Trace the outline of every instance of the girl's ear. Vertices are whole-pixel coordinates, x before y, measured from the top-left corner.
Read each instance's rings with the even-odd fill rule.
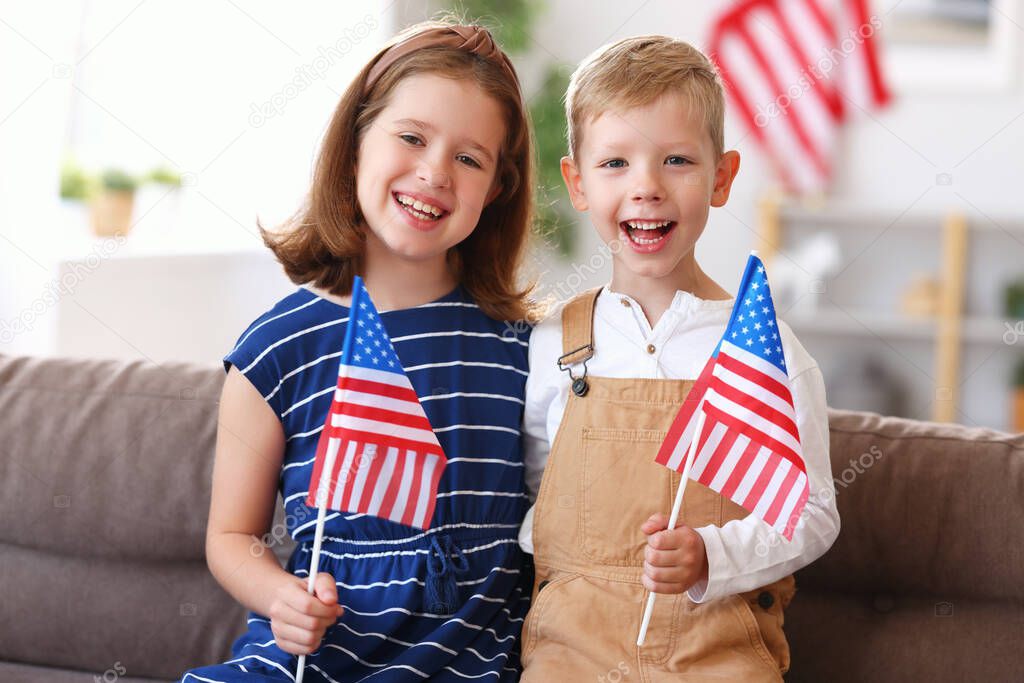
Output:
[[[503,185],[500,181],[496,179],[494,183],[492,188],[488,194],[485,201],[485,206],[489,205],[493,201],[499,196],[503,189]]]

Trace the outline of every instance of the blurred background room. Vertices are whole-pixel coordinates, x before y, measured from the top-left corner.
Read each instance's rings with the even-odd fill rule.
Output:
[[[217,364],[250,322],[293,288],[258,237],[257,225],[278,226],[300,207],[320,138],[348,81],[384,40],[402,27],[449,8],[491,26],[516,61],[535,121],[541,167],[540,228],[528,265],[543,295],[563,299],[609,280],[609,252],[568,204],[557,170],[565,145],[561,97],[571,68],[597,46],[630,35],[666,32],[707,49],[723,68],[729,88],[726,147],[741,151],[742,167],[727,206],[713,210],[697,258],[715,280],[734,292],[750,248],[766,259],[779,311],[823,368],[831,406],[1024,432],[1024,205],[1017,194],[1024,156],[1024,12],[1022,0],[894,0],[822,2],[833,12],[815,15],[802,0],[781,3],[778,12],[747,2],[529,0],[448,2],[380,1],[279,3],[232,0],[65,0],[0,6],[0,353]]]

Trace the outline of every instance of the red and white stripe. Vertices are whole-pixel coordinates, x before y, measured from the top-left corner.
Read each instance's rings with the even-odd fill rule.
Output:
[[[352,366],[342,366],[327,422],[320,438],[307,504],[313,507],[325,506],[330,509],[368,514],[419,528],[427,528],[433,516],[438,483],[447,460],[415,393],[405,373],[394,373]]]
[[[878,107],[889,100],[882,81],[873,37],[876,30],[867,14],[866,0],[840,0],[842,16],[867,23],[866,38],[856,42],[844,41],[846,29],[859,30],[864,23],[850,25],[844,18],[839,24],[826,10],[825,0],[738,0],[714,21],[707,48],[712,59],[717,63],[731,101],[759,145],[764,149],[786,188],[795,193],[820,192],[826,188],[833,174],[833,160],[839,126],[848,113],[847,88],[859,81],[867,83],[876,95],[871,103]],[[844,26],[842,34],[836,25]]]
[[[717,355],[711,358],[684,402],[656,459],[661,464],[682,472],[700,413],[705,413],[704,426],[689,473],[689,477],[729,498],[762,519],[789,540],[808,498],[809,486],[803,459],[792,396],[788,387],[788,376],[774,365],[724,340]]]

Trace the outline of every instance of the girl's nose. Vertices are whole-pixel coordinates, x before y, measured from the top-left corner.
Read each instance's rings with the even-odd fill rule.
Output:
[[[427,180],[428,184],[432,187],[439,188],[447,188],[450,183],[450,178],[448,174],[443,172],[433,172]]]
[[[428,163],[422,163],[417,170],[417,174],[418,178],[432,188],[447,188],[450,184],[450,175],[437,165]]]

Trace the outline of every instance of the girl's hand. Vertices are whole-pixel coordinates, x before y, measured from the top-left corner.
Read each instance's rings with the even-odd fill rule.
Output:
[[[708,574],[708,563],[705,546],[702,537],[690,527],[683,525],[667,531],[668,517],[662,514],[654,514],[641,527],[642,532],[649,537],[644,556],[643,574],[641,580],[645,588],[654,593],[675,594],[684,592],[701,579],[706,579]]]
[[[269,611],[271,626],[278,647],[290,654],[300,655],[312,653],[320,644],[327,628],[334,624],[344,611],[339,604],[335,580],[330,574],[322,572],[316,576],[313,595],[307,592],[307,579],[293,576],[279,588]]]

